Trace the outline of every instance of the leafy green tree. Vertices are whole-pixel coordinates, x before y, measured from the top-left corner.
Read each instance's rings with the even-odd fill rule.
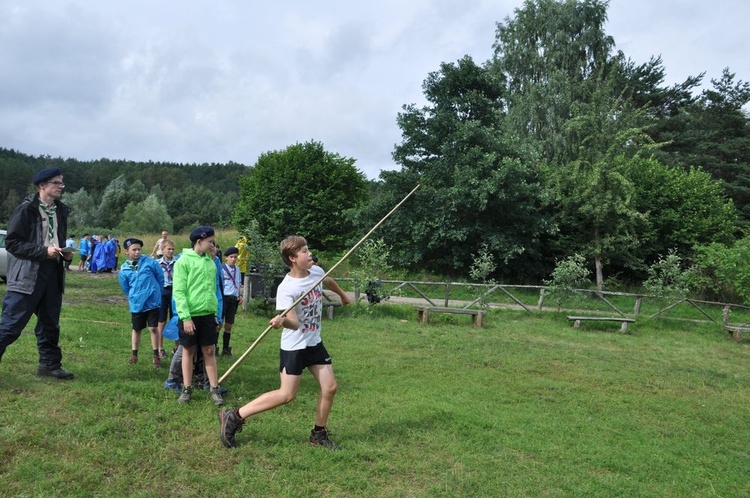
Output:
[[[97,209],[97,203],[93,196],[83,188],[77,191],[65,195],[64,201],[71,209],[71,213],[69,219],[69,223],[72,228],[95,226],[96,221]]]
[[[639,228],[638,235],[641,245],[634,254],[636,262],[647,264],[654,261],[656,255],[665,254],[673,248],[680,258],[691,258],[694,246],[716,242],[729,244],[734,240],[737,229],[737,214],[734,204],[725,194],[720,181],[713,179],[711,175],[699,168],[684,169],[665,165],[653,158],[632,161],[630,172],[631,181],[636,185],[635,200],[637,210],[647,216],[647,222]]]
[[[712,243],[697,247],[696,262],[704,277],[704,284],[708,286],[718,299],[729,302],[740,299],[746,302],[750,299],[750,235],[746,235],[732,244]]]
[[[386,243],[381,239],[369,239],[362,244],[357,253],[357,259],[358,263],[351,272],[350,275],[354,280],[355,286],[359,291],[374,292],[380,300],[390,298],[390,293],[380,285],[381,279],[385,278],[392,269],[392,267],[389,262],[390,254],[390,249]]]
[[[686,168],[693,166],[700,166],[715,178],[721,180],[727,193],[736,204],[743,226],[750,226],[750,122],[748,113],[745,109],[750,100],[750,82],[735,81],[735,74],[725,68],[720,79],[711,79],[712,88],[704,90],[696,101],[682,107],[659,128],[661,139],[667,142],[660,156],[663,161]]]
[[[305,236],[310,246],[318,250],[335,250],[344,248],[354,233],[353,217],[348,214],[360,206],[366,199],[367,190],[365,175],[356,169],[354,160],[325,150],[322,143],[312,141],[290,146],[284,150],[268,152],[261,155],[249,174],[240,180],[240,196],[235,212],[234,220],[238,230],[244,230],[252,220],[257,220],[260,231],[272,240],[280,240],[293,233]]]
[[[502,133],[503,114],[502,101],[504,87],[501,80],[467,56],[455,63],[444,63],[424,81],[423,90],[429,105],[420,108],[415,105],[407,105],[397,118],[404,139],[394,150],[394,159],[403,166],[403,170],[380,173],[382,182],[364,217],[370,225],[387,212],[418,183],[422,186],[414,195],[381,229],[381,236],[393,250],[394,262],[405,267],[419,267],[450,274],[467,273],[472,262],[472,254],[483,244],[505,264],[503,271],[507,272],[512,261],[515,273],[538,273],[538,238],[552,227],[540,210],[541,188],[537,170],[529,166],[513,139]]]
[[[553,300],[557,305],[558,311],[561,309],[562,303],[577,297],[576,289],[583,289],[588,288],[591,284],[589,277],[591,273],[586,264],[586,258],[580,254],[575,254],[565,258],[557,263],[551,275],[551,279],[543,281],[547,287],[546,292],[546,296]]]
[[[173,231],[173,223],[171,218],[164,203],[160,201],[156,194],[150,194],[144,201],[131,203],[126,207],[123,218],[118,227],[119,231],[125,233],[152,233],[164,230],[171,232]]]
[[[98,208],[96,217],[97,225],[101,227],[113,227],[118,226],[123,219],[123,215],[127,206],[134,202],[140,202],[146,199],[147,192],[144,184],[139,180],[129,184],[124,174],[120,175],[108,184],[103,193],[101,201]]]
[[[469,272],[470,278],[474,281],[486,285],[495,285],[495,280],[490,276],[496,271],[497,265],[492,254],[489,250],[488,246],[484,243],[477,253],[472,255],[473,259]],[[477,288],[475,294],[481,307],[489,308],[489,303],[486,298],[487,291],[483,286]]]
[[[507,87],[508,123],[513,132],[526,139],[539,152],[543,161],[552,164],[565,164],[577,158],[579,143],[572,142],[565,128],[577,102],[586,102],[595,83],[606,78],[608,73],[618,62],[611,54],[615,41],[605,33],[604,26],[607,20],[607,2],[596,0],[526,0],[521,8],[514,10],[515,16],[497,24],[493,70],[503,77]]]
[[[660,255],[657,261],[648,268],[648,277],[644,283],[644,288],[649,292],[661,298],[672,299],[686,297],[690,290],[690,284],[693,279],[692,275],[695,270],[694,267],[683,268],[683,259],[673,250],[669,250],[665,257]]]

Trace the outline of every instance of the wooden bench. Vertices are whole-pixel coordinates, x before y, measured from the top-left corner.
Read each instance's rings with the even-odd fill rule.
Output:
[[[324,301],[323,304],[324,311],[325,311],[329,320],[333,320],[333,314],[334,308],[342,306],[342,302],[332,301]]]
[[[573,328],[578,330],[581,321],[610,321],[621,322],[621,327],[620,331],[623,333],[627,332],[627,327],[629,323],[635,323],[635,319],[620,317],[611,317],[589,316],[567,316],[568,321],[574,321]]]
[[[435,313],[466,314],[473,316],[472,317],[472,325],[479,327],[483,326],[483,318],[487,312],[486,310],[472,309],[465,309],[428,306],[417,306],[416,309],[418,313],[419,322],[426,324],[428,320],[428,313]]]
[[[724,327],[736,342],[741,342],[743,333],[750,333],[750,327],[733,326],[725,325]]]

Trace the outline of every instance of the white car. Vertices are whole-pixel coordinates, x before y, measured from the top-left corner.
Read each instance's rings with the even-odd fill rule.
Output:
[[[7,232],[4,230],[0,230],[0,280],[5,281],[7,277],[7,253],[5,247],[5,240]]]

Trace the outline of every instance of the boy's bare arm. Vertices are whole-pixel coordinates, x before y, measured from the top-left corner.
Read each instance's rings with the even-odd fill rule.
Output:
[[[269,321],[269,325],[276,329],[281,328],[285,328],[295,330],[299,328],[299,322],[295,310],[291,309],[286,315],[285,317],[281,317],[281,314],[274,317]]]
[[[325,288],[332,291],[338,295],[341,299],[343,305],[346,306],[352,302],[348,296],[340,287],[337,282],[330,277],[326,277],[323,282]]]

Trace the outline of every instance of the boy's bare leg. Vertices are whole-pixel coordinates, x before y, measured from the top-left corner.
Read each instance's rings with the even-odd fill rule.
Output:
[[[192,385],[193,367],[193,359],[195,352],[195,345],[191,346],[183,346],[182,366],[183,378],[183,385],[187,387]]]
[[[337,391],[337,384],[333,370],[332,365],[312,365],[307,368],[318,382],[320,387],[320,394],[316,408],[316,414],[315,425],[322,427],[327,426],[327,421],[333,405],[334,397]]]
[[[216,362],[215,349],[214,345],[209,345],[207,346],[201,346],[202,352],[203,352],[205,372],[209,382],[210,387],[216,387],[218,384],[218,376]]]
[[[242,419],[274,408],[290,402],[295,398],[301,382],[301,375],[290,375],[283,371],[280,375],[281,384],[279,389],[267,392],[256,398],[239,409],[239,414]]]
[[[141,332],[142,331],[133,329],[132,331],[131,340],[131,349],[134,351],[138,351],[141,333]]]

